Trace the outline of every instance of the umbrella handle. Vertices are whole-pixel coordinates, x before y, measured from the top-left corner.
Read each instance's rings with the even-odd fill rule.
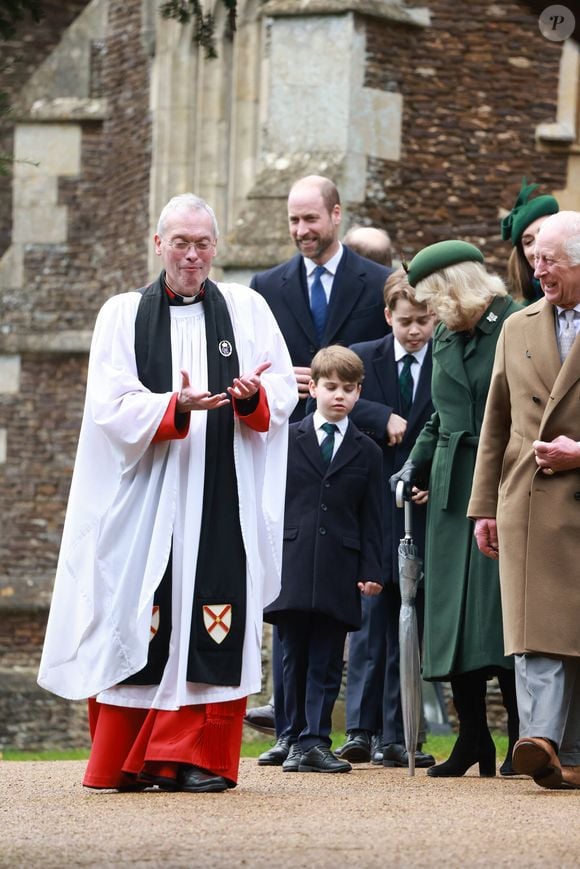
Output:
[[[411,501],[404,499],[405,484],[403,481],[399,481],[396,486],[395,496],[397,508],[404,507],[404,515],[405,537],[409,539],[412,535],[412,506]]]
[[[405,500],[404,498],[405,484],[402,480],[399,480],[396,485],[395,495],[396,505],[398,508],[402,508],[404,506]]]

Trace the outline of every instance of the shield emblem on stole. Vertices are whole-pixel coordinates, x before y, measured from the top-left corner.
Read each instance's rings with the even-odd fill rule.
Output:
[[[232,614],[232,608],[231,604],[203,605],[203,619],[206,630],[211,638],[218,644],[222,642],[230,631]]]
[[[159,612],[160,608],[158,605],[154,605],[152,609],[152,617],[151,621],[149,642],[151,642],[157,633],[159,629],[160,619],[160,614]]]

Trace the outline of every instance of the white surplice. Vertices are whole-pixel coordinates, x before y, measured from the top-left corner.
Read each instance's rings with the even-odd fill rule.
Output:
[[[138,381],[134,350],[134,322],[141,295],[135,292],[118,295],[106,302],[98,316],[90,354],[86,401],[38,683],[56,694],[73,700],[96,695],[100,702],[145,708],[176,709],[183,705],[235,699],[260,690],[262,609],[279,594],[287,449],[287,420],[298,398],[290,357],[275,320],[260,294],[239,285],[219,284],[232,320],[241,374],[251,372],[264,360],[273,364],[262,376],[270,412],[269,432],[256,432],[234,417],[234,455],[239,496],[240,521],[247,559],[247,610],[241,683],[234,687],[190,683],[185,679],[202,506],[207,412],[191,412],[189,434],[183,439],[151,444],[173,393],[152,393]],[[207,390],[207,357],[203,303],[170,307],[173,391],[180,390],[180,368],[188,371],[193,389]],[[172,633],[169,658],[160,686],[119,685],[122,681],[146,665],[154,592],[162,577],[172,547]]]

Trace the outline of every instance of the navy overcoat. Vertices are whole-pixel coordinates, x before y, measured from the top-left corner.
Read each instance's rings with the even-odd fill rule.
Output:
[[[310,308],[304,259],[301,254],[297,254],[289,261],[253,276],[249,285],[265,298],[277,321],[288,348],[293,366],[309,367],[314,354],[321,348],[333,344],[348,346],[353,343],[382,337],[390,331],[384,317],[383,289],[386,279],[393,270],[363,257],[345,246],[335,276],[328,309],[328,318],[322,341],[318,339]],[[303,418],[306,412],[306,401],[300,400],[291,417],[291,422]]]
[[[291,611],[312,611],[327,615],[346,625],[348,631],[360,628],[361,613],[359,581],[374,581],[382,584],[381,552],[382,548],[382,458],[380,449],[350,421],[342,442],[329,466],[325,468],[313,423],[313,417],[310,413],[304,420],[290,425],[281,594],[265,611],[264,619],[276,625],[281,614]]]
[[[406,433],[400,444],[389,446],[387,442],[386,427],[392,412],[402,416],[398,383],[398,370],[395,358],[393,334],[380,339],[352,345],[351,348],[364,362],[365,374],[360,398],[350,414],[350,418],[360,430],[376,441],[383,451],[383,494],[384,502],[383,533],[383,552],[384,582],[398,583],[398,544],[404,533],[404,510],[397,507],[389,483],[390,476],[401,468],[408,457],[417,437],[433,412],[431,396],[432,354],[430,341],[423,362],[409,417]],[[413,536],[420,553],[424,553],[426,506],[412,505]]]

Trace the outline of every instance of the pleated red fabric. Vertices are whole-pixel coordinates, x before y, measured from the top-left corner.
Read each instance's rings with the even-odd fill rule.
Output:
[[[136,783],[142,773],[171,779],[176,777],[179,763],[194,765],[237,783],[246,697],[237,700],[183,707],[176,711],[139,709],[101,704],[93,699],[89,699],[89,724],[92,741],[92,748],[83,784],[92,788],[124,788]]]

